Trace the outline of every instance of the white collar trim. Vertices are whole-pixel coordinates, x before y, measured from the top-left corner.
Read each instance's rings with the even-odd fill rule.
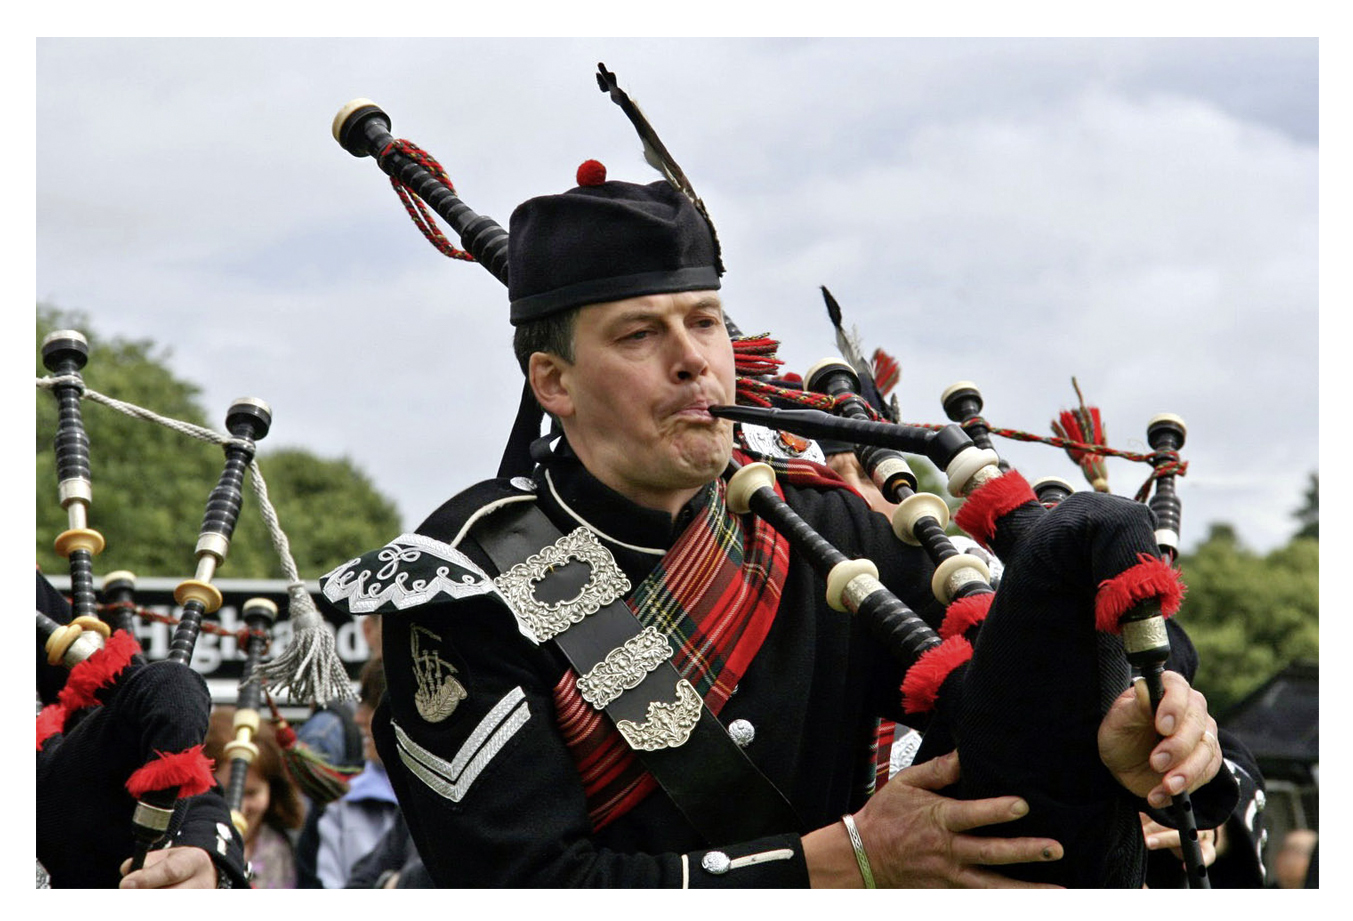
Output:
[[[550,472],[546,468],[545,475],[546,481],[552,495],[561,508],[583,526],[607,541],[619,546],[638,552],[661,557],[667,553],[666,549],[642,547],[621,541],[609,535],[585,519],[565,503],[557,491],[551,477]]]

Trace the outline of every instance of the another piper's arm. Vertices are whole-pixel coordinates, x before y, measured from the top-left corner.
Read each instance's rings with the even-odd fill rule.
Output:
[[[222,791],[217,788],[185,800],[177,807],[185,812],[171,846],[148,854],[144,868],[130,873],[130,859],[124,862],[121,870],[125,874],[119,888],[248,888],[249,884],[242,840],[233,825]]]
[[[176,847],[151,852],[146,856],[143,868],[127,874],[119,884],[119,888],[132,889],[215,889],[218,884],[217,870],[209,854],[200,848],[192,847]],[[123,865],[123,872],[130,871],[131,857]]]

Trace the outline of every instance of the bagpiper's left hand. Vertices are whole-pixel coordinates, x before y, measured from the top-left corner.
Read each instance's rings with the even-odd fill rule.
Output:
[[[123,862],[120,870],[124,875],[118,888],[153,889],[162,888],[177,889],[200,888],[217,888],[217,870],[208,852],[198,847],[173,847],[149,852],[142,869],[130,874],[131,858]]]
[[[1167,827],[1156,822],[1144,813],[1138,813],[1142,823],[1144,838],[1148,851],[1163,850],[1170,850],[1176,858],[1183,860],[1179,830]],[[1198,842],[1203,867],[1211,866],[1221,854],[1225,853],[1228,843],[1224,825],[1214,829],[1198,829]]]
[[[1144,681],[1139,680],[1113,703],[1100,725],[1098,743],[1101,760],[1123,786],[1155,807],[1167,806],[1172,796],[1184,791],[1193,791],[1214,777],[1223,763],[1215,720],[1208,713],[1205,698],[1178,673],[1165,671],[1162,680],[1164,692],[1153,722],[1150,703]]]

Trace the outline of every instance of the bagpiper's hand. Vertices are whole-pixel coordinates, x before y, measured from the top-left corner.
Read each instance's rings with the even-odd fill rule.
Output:
[[[139,889],[167,889],[216,888],[218,880],[216,867],[207,851],[196,847],[172,847],[148,852],[143,868],[130,874],[131,858],[124,861],[120,869],[123,876],[118,888]]]
[[[866,499],[872,509],[891,519],[898,506],[888,501],[883,495],[878,487],[866,473],[853,451],[847,451],[826,456],[826,465],[838,474],[845,482]]]
[[[1007,864],[1059,860],[1063,855],[1061,844],[1049,838],[1001,838],[962,834],[978,827],[1012,821],[1028,813],[1028,804],[1016,795],[967,801],[945,798],[936,792],[958,781],[959,760],[956,752],[897,773],[854,817],[879,887],[934,888],[1060,888],[1055,886],[1014,880],[986,868]]]
[[[1100,725],[1098,741],[1101,760],[1123,786],[1155,807],[1168,806],[1171,796],[1184,791],[1193,791],[1214,777],[1223,762],[1215,721],[1208,713],[1205,697],[1190,686],[1181,675],[1166,670],[1162,679],[1164,693],[1153,722],[1150,703],[1144,681],[1139,680],[1113,703]]]
[[[1169,849],[1181,862],[1183,858],[1179,830],[1170,828],[1157,823],[1144,813],[1138,813],[1141,819],[1146,846],[1149,851]],[[1225,852],[1226,845],[1225,826],[1214,829],[1205,829],[1198,832],[1199,848],[1204,866],[1211,866],[1220,854]]]

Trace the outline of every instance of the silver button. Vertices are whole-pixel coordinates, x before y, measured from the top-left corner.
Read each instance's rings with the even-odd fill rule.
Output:
[[[1258,810],[1262,811],[1266,806],[1266,796],[1264,790],[1255,790],[1255,800]]]
[[[701,861],[702,868],[708,872],[715,875],[721,875],[728,871],[731,861],[727,854],[721,851],[709,851],[703,857]]]
[[[745,719],[735,719],[728,727],[729,734],[737,745],[744,748],[752,742],[755,736],[755,729],[752,723]]]

